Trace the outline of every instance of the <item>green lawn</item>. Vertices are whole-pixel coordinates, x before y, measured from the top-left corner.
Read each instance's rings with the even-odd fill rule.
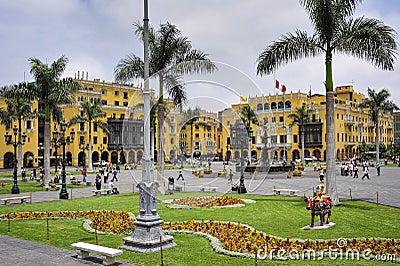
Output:
[[[256,204],[248,204],[245,208],[227,209],[170,209],[159,201],[158,208],[158,213],[164,221],[174,221],[210,219],[214,220],[240,222],[272,235],[283,237],[307,239],[326,239],[364,237],[400,238],[400,227],[398,223],[400,216],[400,209],[358,201],[342,201],[342,205],[334,208],[332,214],[332,220],[337,225],[327,230],[300,230],[300,228],[310,223],[310,212],[305,209],[305,203],[302,198],[242,195],[235,196],[257,200]],[[7,232],[8,225],[7,221],[0,221],[0,233],[68,249],[71,243],[82,241],[95,243],[95,235],[86,232],[82,227],[82,221],[70,220],[49,220],[50,240],[47,240],[45,220],[11,221],[11,233]],[[177,247],[163,251],[165,265],[255,265],[254,260],[224,256],[213,252],[208,240],[199,236],[179,234],[173,236]],[[139,195],[135,193],[115,196],[97,197],[41,203],[4,206],[0,208],[0,213],[23,211],[91,210],[99,210],[103,209],[112,210],[127,210],[137,215]],[[141,265],[160,265],[160,253],[140,254],[125,251],[118,259]],[[321,261],[290,261],[290,264],[299,265],[374,265],[378,262],[362,260],[331,260],[326,258]],[[118,248],[123,244],[123,236],[109,235],[99,235],[99,244],[111,247]],[[165,199],[173,197],[198,196],[203,194],[195,193],[181,193],[171,196],[161,196],[160,199]],[[288,262],[271,261],[259,261],[257,265],[280,265]]]
[[[42,187],[42,183],[38,182],[23,182],[19,180],[18,182],[18,186],[20,190],[20,193],[43,191]],[[0,194],[11,194],[11,190],[13,186],[13,181],[12,181],[6,180],[8,181],[2,181],[1,183],[0,190]],[[78,185],[73,185],[67,184],[67,189],[68,189],[82,188],[86,186]],[[61,181],[60,183],[57,185],[61,185]]]

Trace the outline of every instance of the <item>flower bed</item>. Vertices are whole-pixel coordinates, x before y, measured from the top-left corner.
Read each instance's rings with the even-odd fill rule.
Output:
[[[214,221],[197,221],[189,220],[182,222],[171,222],[163,224],[163,230],[169,233],[186,233],[202,235],[211,241],[211,245],[216,252],[232,256],[237,256],[250,258],[254,258],[256,253],[261,251],[260,255],[268,254],[273,254],[272,258],[277,259],[276,255],[280,251],[287,254],[296,251],[298,255],[305,250],[309,251],[311,250],[323,256],[328,256],[328,251],[339,253],[346,254],[346,251],[356,251],[370,258],[376,255],[390,255],[394,258],[400,258],[400,239],[368,238],[317,240],[306,239],[308,240],[282,238],[268,235],[249,226],[244,224],[238,223]]]
[[[128,234],[134,231],[134,215],[125,211],[120,211],[100,210],[102,211],[94,210],[89,211],[65,211],[43,212],[18,212],[0,215],[0,219],[81,219],[85,220],[84,227],[87,231],[92,232],[96,230],[103,233],[120,234]]]
[[[256,253],[263,255],[271,259],[280,259],[275,256],[281,251],[287,254],[294,251],[300,253],[305,250],[315,252],[324,256],[328,256],[328,251],[340,252],[355,251],[365,254],[371,258],[376,255],[391,255],[393,258],[400,258],[400,239],[368,238],[317,240],[305,239],[307,240],[283,238],[268,235],[264,232],[258,231],[254,228],[245,224],[231,222],[213,221],[199,221],[189,220],[181,222],[163,222],[162,229],[167,233],[184,233],[200,235],[209,239],[214,250],[219,253],[231,256],[235,256],[249,258],[254,258]],[[91,210],[89,211],[66,211],[44,212],[18,212],[0,215],[0,219],[6,220],[23,219],[85,219],[84,228],[90,232],[117,234],[131,234],[135,227],[133,214],[123,211],[111,211],[105,210],[101,211]],[[275,254],[272,258],[268,254]]]
[[[206,197],[189,197],[180,199],[166,200],[162,202],[168,204],[168,207],[173,208],[223,208],[240,207],[244,207],[246,203],[253,203],[256,201],[244,199],[234,198],[230,196],[217,197],[211,196]]]

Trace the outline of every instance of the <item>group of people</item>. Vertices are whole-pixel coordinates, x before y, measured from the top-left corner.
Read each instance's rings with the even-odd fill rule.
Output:
[[[102,179],[104,179],[104,184],[108,183],[107,184],[107,188],[111,189],[113,194],[119,194],[119,193],[118,189],[114,186],[114,181],[118,181],[118,177],[117,176],[119,171],[120,171],[119,167],[116,167],[112,168],[108,166],[106,167],[100,167],[99,169],[99,173],[96,174],[95,181],[95,185],[97,190],[100,190],[102,185]],[[112,174],[113,178],[109,181],[108,182],[109,176],[111,174]]]
[[[357,163],[353,161],[349,161],[351,162],[342,163],[341,168],[341,175],[344,176],[351,176],[354,178],[358,178],[359,176],[359,169]],[[363,161],[361,164],[362,168],[362,174],[363,174],[361,179],[365,178],[370,179],[369,174],[369,165],[367,161]],[[378,161],[375,166],[377,171],[377,175],[380,176],[381,174],[381,165]]]

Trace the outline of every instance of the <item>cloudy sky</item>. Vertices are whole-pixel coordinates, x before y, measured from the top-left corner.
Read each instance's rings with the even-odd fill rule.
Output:
[[[231,104],[240,102],[238,95],[250,96],[274,94],[275,77],[287,87],[288,92],[300,90],[304,92],[324,93],[324,58],[303,59],[279,68],[274,75],[260,77],[256,76],[256,61],[258,56],[265,47],[283,34],[299,29],[313,32],[306,13],[297,0],[232,0],[226,1],[205,0],[201,1],[175,0],[149,0],[150,24],[157,28],[160,23],[169,22],[176,25],[192,42],[194,48],[205,51],[212,60],[216,61],[219,71],[212,76],[192,77],[186,79],[189,98],[189,104],[219,110]],[[90,80],[97,78],[109,82],[113,82],[113,70],[118,61],[130,54],[142,55],[142,45],[135,36],[132,24],[143,19],[143,0],[0,0],[0,34],[1,38],[0,63],[0,86],[13,84],[25,80],[29,81],[33,80],[29,72],[28,58],[35,57],[45,62],[51,63],[62,55],[67,55],[69,61],[65,76],[75,76],[78,71],[87,73]],[[356,91],[365,93],[368,87],[377,90],[388,88],[392,95],[391,99],[400,106],[400,81],[399,62],[396,62],[395,71],[387,72],[377,69],[367,62],[345,56],[334,55],[334,86],[353,85]],[[363,4],[358,7],[355,16],[364,16],[379,19],[400,32],[400,0],[364,0]]]

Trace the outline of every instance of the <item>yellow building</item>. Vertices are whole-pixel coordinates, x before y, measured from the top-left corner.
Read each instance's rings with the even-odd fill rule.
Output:
[[[255,112],[261,125],[251,125],[254,135],[250,138],[251,146],[251,157],[260,158],[262,150],[265,145],[264,134],[268,135],[267,142],[274,147],[273,160],[292,160],[299,159],[301,154],[301,140],[298,126],[289,127],[291,120],[288,116],[296,109],[305,104],[311,113],[310,122],[305,127],[305,157],[313,156],[321,160],[326,160],[326,129],[325,125],[326,105],[326,96],[317,94],[311,95],[300,92],[285,94],[279,94],[249,98],[249,104]],[[373,123],[369,120],[368,110],[362,110],[357,106],[366,97],[362,94],[355,92],[352,86],[342,86],[335,89],[335,113],[336,155],[337,161],[350,157],[362,155],[357,148],[364,143],[369,144],[375,144],[375,129]],[[393,115],[385,114],[380,117],[379,127],[380,133],[380,142],[388,146],[393,140],[394,133],[393,128]],[[222,123],[227,128],[232,126],[238,118],[238,110],[245,104],[236,104],[221,113]],[[241,151],[239,147],[230,149],[229,145],[232,140],[232,136],[222,136],[228,147],[222,145],[219,149],[224,149],[224,158],[240,159]],[[248,157],[248,146],[245,147],[244,156]]]
[[[64,106],[64,118],[67,123],[74,116],[80,113],[80,104],[85,101],[93,102],[100,101],[103,105],[103,110],[106,114],[104,120],[107,124],[111,134],[107,134],[95,125],[92,126],[92,155],[93,163],[102,160],[113,163],[139,162],[143,154],[143,96],[142,92],[139,88],[115,83],[108,83],[96,79],[92,81],[80,79],[79,81],[82,87],[75,95],[75,103],[71,106]],[[43,157],[44,123],[36,119],[23,121],[21,130],[27,134],[27,140],[22,149],[24,167],[36,167],[42,165]],[[88,165],[88,147],[89,139],[88,124],[82,123],[74,126],[66,130],[66,136],[70,135],[72,128],[75,132],[75,140],[70,144],[66,146],[66,158],[69,164],[74,165]],[[12,168],[13,149],[12,146],[8,146],[2,141],[0,148],[4,151],[1,162],[3,168]],[[51,145],[51,165],[55,165],[56,161],[56,156],[62,154],[62,149],[60,146],[57,152],[55,147]],[[59,131],[59,126],[51,122],[51,131],[54,128]],[[6,130],[5,126],[0,127],[0,134],[5,134]],[[32,110],[37,109],[37,102],[32,102]],[[12,126],[17,125],[15,121]]]
[[[316,94],[310,96],[299,91],[293,93],[251,97],[248,103],[255,112],[261,125],[251,125],[253,135],[248,140],[251,146],[249,154],[248,146],[240,145],[234,133],[239,118],[238,113],[244,103],[234,104],[230,107],[215,114],[201,109],[201,114],[193,124],[188,124],[183,112],[173,107],[171,102],[167,102],[164,129],[164,154],[167,161],[179,161],[184,153],[188,157],[201,153],[203,161],[211,157],[226,160],[239,160],[243,148],[243,155],[259,159],[263,148],[270,144],[274,147],[273,160],[294,160],[300,158],[301,151],[299,130],[297,126],[289,127],[291,121],[288,116],[297,108],[305,104],[311,113],[311,121],[305,126],[305,157],[314,156],[322,161],[326,159],[325,116],[325,96]],[[80,103],[84,101],[94,102],[101,101],[106,115],[105,120],[111,133],[105,133],[94,124],[92,128],[92,162],[103,160],[114,164],[121,163],[139,163],[143,155],[143,95],[140,88],[96,80],[92,81],[79,79],[82,89],[75,94],[75,105],[64,107],[65,122],[81,112]],[[368,110],[360,110],[357,105],[366,97],[362,94],[355,92],[352,86],[343,86],[335,88],[335,140],[337,160],[360,155],[358,145],[375,143],[375,129],[368,116]],[[22,149],[24,167],[36,167],[42,164],[43,158],[44,123],[38,119],[29,119],[22,122],[22,131],[26,133],[27,140]],[[89,139],[88,124],[82,123],[67,129],[67,135],[74,129],[76,137],[71,144],[66,146],[66,156],[68,163],[75,166],[88,164],[88,147]],[[380,117],[380,142],[387,146],[394,141],[394,120],[393,115],[387,114]],[[0,158],[0,168],[11,168],[14,154],[13,147],[1,141],[0,148],[3,152]],[[61,155],[61,148],[56,152],[55,147],[51,147],[51,164],[55,165],[56,155]],[[12,130],[2,126],[0,132],[3,136],[7,132],[12,134]],[[31,110],[38,109],[38,103],[33,101]],[[154,150],[157,151],[158,140],[154,131],[155,141]],[[14,122],[11,128],[18,123]],[[53,122],[50,129],[54,128]]]

